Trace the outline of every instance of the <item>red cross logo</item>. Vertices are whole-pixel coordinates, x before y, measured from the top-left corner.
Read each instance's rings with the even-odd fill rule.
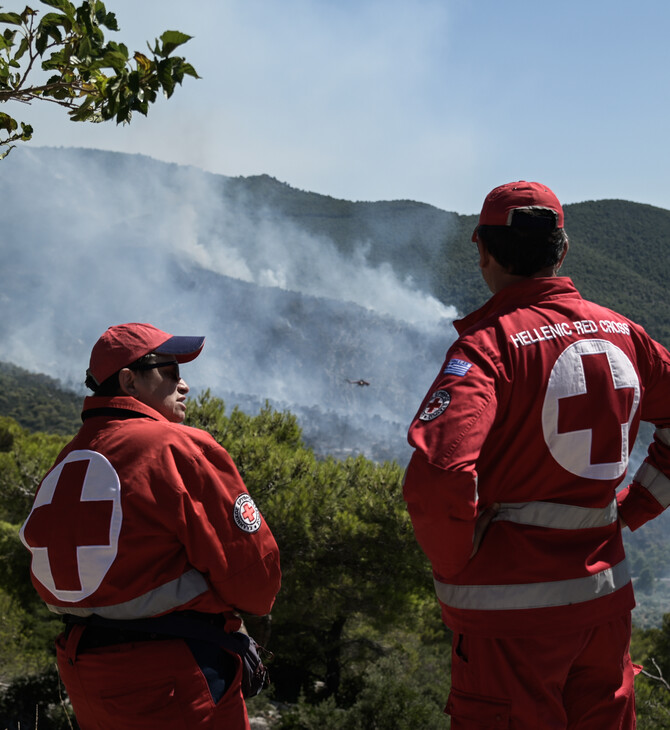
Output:
[[[570,344],[559,356],[551,369],[542,408],[542,430],[545,442],[553,458],[565,469],[581,478],[603,480],[614,480],[622,476],[627,469],[630,449],[630,432],[640,401],[641,392],[638,374],[630,358],[623,349],[605,339],[583,339]]]
[[[442,414],[447,408],[451,401],[451,397],[448,391],[444,390],[439,390],[432,394],[430,399],[419,416],[419,419],[423,421],[429,421],[433,420]]]
[[[23,535],[27,545],[33,548],[47,548],[54,585],[58,590],[77,591],[82,590],[77,557],[78,546],[109,545],[113,504],[112,500],[98,501],[82,501],[82,492],[89,464],[88,459],[64,463],[51,502],[35,508],[25,524]]]
[[[59,600],[71,602],[79,601],[91,595],[98,589],[117,556],[119,537],[123,521],[120,481],[116,470],[103,454],[90,450],[75,450],[46,475],[37,492],[32,510],[18,535],[32,554],[31,571],[34,581]],[[39,585],[40,594],[49,602]]]
[[[635,397],[635,388],[631,386],[617,388],[614,383],[606,353],[590,353],[581,356],[586,389],[585,393],[559,399],[559,407],[557,433],[561,434],[581,430],[590,430],[592,435],[590,458],[591,464],[617,463],[622,459],[622,425],[628,422]]]
[[[246,522],[253,523],[255,516],[256,512],[254,508],[251,503],[247,502],[244,506],[241,513],[243,518]]]
[[[235,501],[233,509],[233,516],[236,526],[245,532],[250,533],[256,532],[261,527],[261,515],[249,494],[244,493],[239,495]]]
[[[434,398],[427,405],[425,410],[428,415],[430,415],[440,408],[443,402],[442,399]]]

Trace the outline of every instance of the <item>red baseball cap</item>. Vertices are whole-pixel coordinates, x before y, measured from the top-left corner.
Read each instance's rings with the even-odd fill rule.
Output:
[[[179,363],[189,362],[198,356],[204,344],[205,337],[187,336],[173,336],[147,323],[129,323],[109,327],[98,340],[91,351],[89,367],[87,372],[99,385],[112,375],[150,352],[173,355]]]
[[[563,210],[558,199],[552,191],[546,186],[536,182],[517,181],[494,188],[486,197],[480,214],[478,224],[473,232],[472,241],[477,242],[477,230],[480,225],[511,226],[513,212],[519,210],[536,210],[540,209],[553,211],[557,217],[556,229],[561,229],[564,225],[564,219]]]

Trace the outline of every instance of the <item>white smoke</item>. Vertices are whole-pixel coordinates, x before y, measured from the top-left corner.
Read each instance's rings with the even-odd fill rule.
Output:
[[[234,199],[227,195],[227,179],[190,168],[155,162],[147,158],[82,150],[16,149],[2,164],[3,236],[0,242],[4,263],[1,278],[0,360],[56,377],[68,385],[80,387],[92,344],[109,325],[127,321],[147,321],[175,334],[206,334],[206,352],[187,368],[193,393],[205,388],[331,412],[338,418],[364,420],[377,416],[394,425],[396,437],[404,439],[404,429],[438,369],[451,337],[450,321],[457,314],[388,263],[369,263],[369,241],[357,241],[347,256],[329,239],[304,232],[296,223],[237,195]],[[347,379],[369,379],[370,387],[350,386]]]
[[[197,209],[191,199],[175,201],[170,220],[166,220],[166,240],[188,260],[216,273],[265,287],[274,287],[303,294],[351,302],[379,314],[387,315],[422,328],[432,328],[441,320],[454,320],[456,309],[446,306],[429,294],[419,291],[410,279],[403,279],[387,262],[374,267],[367,260],[369,245],[361,241],[352,256],[345,257],[332,241],[306,232],[287,219],[281,219],[264,209],[232,208],[212,185],[201,186],[207,179],[197,174],[197,179],[201,184],[197,196]],[[216,234],[203,236],[203,210],[216,222]]]

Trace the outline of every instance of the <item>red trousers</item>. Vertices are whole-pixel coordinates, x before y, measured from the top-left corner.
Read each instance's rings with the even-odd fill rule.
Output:
[[[77,644],[83,627],[77,625],[66,639],[62,634],[56,641],[57,657],[60,674],[70,699],[81,730],[198,730],[202,729],[249,730],[247,711],[241,691],[241,661],[234,680],[218,702],[214,702],[207,681],[185,641],[178,639],[120,644],[77,652]]]
[[[604,625],[572,634],[506,639],[496,639],[454,635],[452,650],[452,688],[445,712],[451,716],[451,730],[632,730],[636,727],[633,683],[634,669],[629,656],[631,621],[629,615]]]

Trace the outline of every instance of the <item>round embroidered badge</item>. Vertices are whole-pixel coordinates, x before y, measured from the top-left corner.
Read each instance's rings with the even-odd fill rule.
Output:
[[[249,533],[255,532],[260,528],[261,522],[261,515],[250,495],[246,494],[240,494],[237,498],[234,505],[233,515],[236,525],[242,530]]]
[[[423,421],[430,421],[438,417],[446,410],[450,403],[451,397],[448,391],[444,390],[438,390],[433,394],[418,418]]]

